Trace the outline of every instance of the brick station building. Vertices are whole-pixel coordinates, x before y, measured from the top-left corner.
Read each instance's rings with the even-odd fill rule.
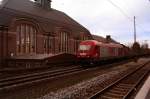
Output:
[[[92,37],[89,31],[84,27],[63,12],[51,8],[51,0],[35,0],[34,2],[29,0],[3,0],[0,4],[0,60],[1,62],[12,55],[12,56],[16,56],[30,54],[54,54],[66,52],[66,53],[70,53],[74,54],[77,50],[79,42],[82,40],[91,39]]]

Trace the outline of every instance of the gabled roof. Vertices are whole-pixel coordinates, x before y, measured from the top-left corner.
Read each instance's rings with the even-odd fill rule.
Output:
[[[96,35],[92,35],[93,39],[99,41],[100,42],[107,43],[108,42],[107,39],[101,36]],[[111,38],[110,38],[109,42],[114,43],[118,43],[118,42]]]
[[[48,10],[44,9],[33,2],[29,0],[3,0],[2,5],[1,3],[0,9],[5,11],[14,12],[16,15],[13,16],[17,16],[21,14],[24,14],[32,16],[34,18],[39,21],[42,19],[45,19],[47,21],[53,21],[54,23],[61,24],[64,26],[71,28],[77,29],[77,30],[89,32],[87,29],[77,22],[71,18],[66,14],[60,11],[54,9]],[[4,15],[0,15],[0,20],[1,18],[0,22],[5,20],[2,19],[4,18],[6,20],[4,21],[9,21],[10,16]],[[10,22],[4,22],[5,24]]]
[[[96,35],[92,35],[93,39],[100,42],[104,42],[102,43],[106,42],[106,39],[104,37]]]

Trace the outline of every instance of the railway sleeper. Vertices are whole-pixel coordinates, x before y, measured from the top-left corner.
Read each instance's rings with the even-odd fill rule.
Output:
[[[115,97],[103,95],[104,96],[100,96],[99,98],[96,99],[122,99],[119,97]]]
[[[128,92],[124,91],[122,91],[111,89],[113,90],[109,90],[109,92],[119,94],[126,94]]]
[[[122,83],[118,85],[121,86],[132,87],[134,85],[130,84]]]
[[[103,95],[107,96],[116,97],[120,98],[118,97],[123,97],[125,95],[120,93],[122,92],[119,93],[119,94],[112,92],[108,92]]]
[[[133,84],[134,85],[129,84],[131,85],[122,85],[118,84],[120,85],[114,86],[118,88],[129,89],[133,86],[135,85]]]
[[[113,90],[123,91],[127,91],[131,88],[124,88],[114,87]]]

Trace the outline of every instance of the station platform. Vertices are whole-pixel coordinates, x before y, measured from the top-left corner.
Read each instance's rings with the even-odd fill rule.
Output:
[[[27,54],[29,55],[21,55],[9,57],[12,59],[42,59],[49,58],[50,57],[55,56],[57,55],[51,54],[34,54],[36,55],[32,54]]]
[[[14,56],[7,59],[7,65],[4,69],[8,68],[6,69],[16,68],[14,69],[21,68],[35,68],[39,67],[50,66],[52,64],[62,64],[72,62],[76,59],[75,55],[66,53],[61,53],[57,54],[42,54],[30,55],[26,55]]]
[[[149,89],[148,93],[145,99],[150,99],[150,89]]]
[[[137,94],[135,98],[136,99],[150,99],[150,74],[147,80],[146,80],[144,84],[140,90]]]

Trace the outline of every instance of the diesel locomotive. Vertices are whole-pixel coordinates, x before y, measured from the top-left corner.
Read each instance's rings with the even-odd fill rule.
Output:
[[[103,61],[112,60],[119,59],[125,57],[129,54],[129,49],[123,45],[118,43],[107,43],[99,42],[95,40],[84,40],[86,41],[82,41],[79,45],[78,51],[76,55],[77,55],[77,57],[80,61],[81,62],[85,63],[89,63],[91,64]]]

